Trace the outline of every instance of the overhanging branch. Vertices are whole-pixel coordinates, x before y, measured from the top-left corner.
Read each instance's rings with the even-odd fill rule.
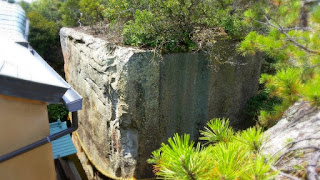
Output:
[[[278,25],[273,24],[267,16],[268,15],[264,15],[265,18],[268,25],[270,25],[272,27],[276,28],[278,30],[287,37],[289,41],[293,43],[293,44],[301,49],[302,49],[309,53],[320,55],[320,51],[318,50],[314,50],[310,49],[296,41],[294,38],[287,34],[286,30],[279,24],[275,21],[274,22]]]

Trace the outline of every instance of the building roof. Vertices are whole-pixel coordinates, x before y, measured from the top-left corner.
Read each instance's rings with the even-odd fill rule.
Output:
[[[58,158],[58,156],[63,157],[73,154],[77,152],[69,134],[67,135],[62,137],[56,140],[52,141],[52,146],[54,160]],[[67,129],[66,123],[59,120],[56,122],[50,123],[50,133],[51,135],[61,131]]]
[[[26,15],[23,9],[18,4],[14,3],[9,3],[6,1],[0,0],[0,34],[5,34],[16,41],[21,41],[25,39],[25,34],[27,30],[26,22],[27,23]]]
[[[7,38],[0,35],[0,94],[12,96],[43,101],[53,103],[59,102],[61,98],[70,87],[68,84],[66,84],[54,75],[52,71],[45,62],[38,59],[31,53],[29,49],[14,42]]]
[[[80,110],[82,107],[82,97],[62,78],[57,74],[27,42],[27,31],[28,33],[27,19],[23,10],[18,4],[0,0],[0,94],[17,97],[42,101],[50,103],[57,103],[61,101],[66,105],[67,109],[71,112]]]

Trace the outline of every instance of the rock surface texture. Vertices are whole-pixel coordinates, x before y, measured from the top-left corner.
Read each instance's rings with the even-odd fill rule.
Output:
[[[307,102],[300,101],[296,103],[286,111],[281,120],[274,126],[265,132],[267,139],[262,147],[265,154],[281,158],[276,162],[275,167],[285,173],[290,174],[298,178],[306,179],[304,178],[310,175],[308,168],[312,170],[311,164],[313,160],[315,163],[313,169],[317,168],[319,163],[315,156],[319,155],[314,147],[320,148],[320,113],[319,109],[313,107]],[[276,179],[285,179],[285,176],[280,174]],[[296,151],[291,151],[295,149],[299,149]],[[320,176],[315,178],[315,179],[320,178]]]
[[[260,57],[243,57],[236,55],[235,47],[231,45],[216,52],[218,53],[225,52],[227,57],[223,63],[211,62],[203,53],[185,53],[164,55],[161,61],[155,57],[152,51],[113,45],[103,40],[64,27],[60,32],[61,41],[65,62],[65,72],[67,81],[83,96],[83,110],[79,112],[79,128],[77,132],[77,137],[72,137],[78,146],[79,155],[89,178],[93,179],[98,173],[114,178],[135,178],[139,179],[153,177],[152,167],[145,162],[150,156],[152,151],[160,147],[161,142],[164,142],[176,132],[181,133],[189,133],[194,141],[199,137],[199,129],[203,128],[207,121],[216,117],[229,117],[234,128],[242,128],[248,125],[249,119],[243,112],[247,100],[257,92],[261,61]]]

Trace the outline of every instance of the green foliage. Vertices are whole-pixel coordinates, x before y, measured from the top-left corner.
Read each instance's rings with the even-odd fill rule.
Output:
[[[102,0],[80,0],[79,5],[79,9],[82,14],[81,18],[81,22],[85,25],[89,25],[93,26],[94,25],[98,22],[103,20],[103,16],[104,6],[102,3]]]
[[[282,69],[277,71],[275,75],[266,74],[262,74],[260,79],[260,83],[264,84],[265,88],[256,96],[250,99],[247,105],[247,113],[254,116],[259,116],[257,121],[260,126],[269,127],[273,126],[282,115],[285,110],[296,101],[299,99],[303,86],[301,80],[301,70],[297,68],[288,68],[286,69]]]
[[[312,12],[311,15],[311,21],[316,23],[320,23],[320,7],[318,6],[316,7],[315,8]]]
[[[161,160],[161,149],[159,149],[154,151],[153,150],[151,158],[146,161],[150,164],[156,164],[160,162]]]
[[[65,118],[67,116],[68,112],[68,111],[65,107],[64,105],[58,104],[51,104],[49,105],[48,106],[48,112],[49,118],[54,120],[61,119]]]
[[[159,176],[165,179],[198,179],[203,177],[207,173],[206,169],[207,169],[206,165],[204,164],[205,160],[205,155],[202,153],[200,153],[201,149],[199,144],[194,148],[194,142],[190,141],[190,136],[185,134],[184,136],[180,136],[176,133],[173,138],[169,138],[168,141],[169,144],[162,144],[162,147],[160,148],[161,156],[159,150],[158,150],[153,153],[153,158],[147,161],[152,163],[156,162],[157,164],[155,170],[159,170],[155,173]]]
[[[176,133],[173,138],[169,138],[168,144],[162,143],[161,148],[152,153],[152,158],[148,160],[148,162],[154,164],[154,171],[159,179],[205,179],[224,179],[228,180],[247,179],[252,179],[263,180],[272,179],[277,173],[271,170],[271,166],[259,152],[260,147],[263,139],[263,133],[261,128],[251,128],[243,132],[239,132],[238,136],[231,135],[230,140],[226,141],[222,138],[218,139],[212,129],[216,132],[220,130],[224,132],[232,130],[228,125],[228,120],[217,118],[214,122],[214,119],[207,123],[211,129],[207,128],[207,132],[211,134],[208,139],[211,142],[213,137],[215,143],[208,143],[207,147],[202,146],[198,143],[194,148],[194,142],[190,140],[190,135],[179,136]],[[208,137],[206,133],[204,137]]]
[[[133,20],[128,21],[124,27],[123,31],[124,43],[132,45],[139,46],[146,44],[148,45],[155,46],[157,41],[159,41],[156,32],[156,30],[153,24],[156,20],[156,17],[151,12],[146,10],[140,11],[141,10],[136,10],[134,17],[135,18],[134,22]]]
[[[226,143],[219,143],[214,146],[209,149],[211,149],[212,161],[210,179],[227,179],[234,180],[239,178],[245,176],[245,173],[251,168],[250,160],[249,162],[250,155],[243,146],[240,142],[234,141],[236,142]]]
[[[226,142],[230,142],[233,137],[234,133],[231,127],[229,127],[229,119],[224,119],[226,118],[221,119],[219,118],[215,118],[217,119],[213,119],[208,122],[207,121],[207,126],[204,131],[200,131],[200,134],[204,137],[200,137],[200,140],[204,140],[209,142],[210,143],[223,142],[228,143]]]
[[[251,127],[247,129],[243,131],[242,131],[238,134],[237,139],[248,146],[250,150],[256,153],[259,153],[260,150],[263,142],[264,140],[263,131],[261,127]]]
[[[59,11],[62,1],[58,0],[39,0],[34,2],[30,4],[25,2],[19,2],[26,12],[26,14],[30,21],[29,38],[30,45],[49,63],[54,62],[62,62],[62,55],[60,43],[59,38],[59,30],[61,26],[61,15]]]
[[[127,0],[107,0],[106,3],[105,9],[103,13],[104,13],[104,17],[108,19],[109,22],[113,22],[119,20],[123,20],[125,21],[132,18],[133,14],[135,13],[136,7],[139,3],[133,1]]]
[[[277,72],[274,76],[270,75],[263,74],[260,79],[261,83],[265,83],[266,85],[266,91],[271,93],[271,97],[275,95],[281,97],[285,101],[290,104],[291,104],[298,100],[300,96],[298,96],[302,86],[301,81],[301,72],[299,69],[295,68],[289,68],[285,69],[282,69]]]
[[[30,4],[30,11],[37,11],[46,19],[50,21],[55,21],[56,23],[60,23],[61,15],[60,17],[59,9],[61,5],[62,1],[60,0],[37,0],[39,1],[34,1],[34,2]]]
[[[146,47],[154,47],[164,53],[169,52],[183,52],[197,50],[200,48],[208,52],[213,48],[214,43],[204,43],[207,42],[214,42],[222,36],[228,39],[232,38],[237,41],[241,40],[252,28],[249,24],[243,21],[244,16],[243,13],[247,8],[256,4],[246,0],[240,2],[232,0],[222,0],[218,1],[206,0],[141,0],[132,1],[128,0],[68,0],[64,1],[56,0],[40,0],[31,4],[32,11],[36,10],[46,19],[50,21],[54,21],[60,26],[90,25],[95,31],[97,23],[104,27],[104,23],[108,23],[108,29],[116,29],[123,36],[118,38],[123,40],[123,44]],[[203,36],[203,32],[208,30],[214,32]]]
[[[61,24],[64,26],[68,26],[72,27],[77,26],[78,22],[80,18],[80,10],[79,0],[66,0],[61,6],[59,10],[62,16],[62,20]]]
[[[153,0],[146,0],[132,1],[124,0],[118,1],[110,0],[106,0],[104,14],[106,19],[110,22],[118,21],[126,23],[123,30],[124,43],[130,45],[162,48],[163,52],[179,52],[190,51],[198,49],[197,45],[200,41],[204,42],[209,40],[212,41],[216,40],[216,35],[208,37],[199,36],[199,31],[211,29],[219,29],[218,35],[230,36],[232,38],[239,40],[248,32],[248,26],[241,20],[244,12],[243,6],[239,5],[232,0],[227,0],[217,1],[207,0],[203,1],[199,0],[165,0],[161,1]],[[242,5],[247,6],[254,4],[247,1],[242,1]],[[204,43],[201,47],[206,49],[211,47]]]
[[[265,91],[266,90],[261,90],[257,95],[250,98],[248,102],[247,103],[245,112],[249,115],[254,117],[257,121],[257,118],[260,113],[260,111],[272,111],[274,106],[282,104],[282,99],[277,96],[270,96],[270,93]]]
[[[277,172],[271,171],[271,162],[267,163],[265,162],[267,161],[265,157],[261,155],[256,155],[258,156],[254,158],[253,163],[253,167],[251,168],[249,168],[248,175],[246,178],[246,179],[263,180],[269,180],[274,178],[277,174]]]
[[[266,90],[271,96],[276,96],[282,98],[282,105],[276,104],[271,109],[261,109],[259,120],[260,124],[269,126],[275,123],[276,119],[280,117],[286,108],[302,97],[318,107],[318,102],[319,94],[318,89],[319,89],[317,81],[313,75],[319,68],[320,50],[320,36],[319,32],[320,28],[319,24],[320,6],[312,3],[301,3],[301,0],[276,0],[266,6],[260,6],[260,8],[249,8],[244,14],[246,23],[258,23],[262,27],[260,31],[253,31],[248,34],[241,43],[238,50],[244,55],[249,54],[254,54],[258,51],[262,51],[272,58],[276,60],[277,73],[273,75],[262,75],[261,81],[266,83]]]
[[[306,83],[305,84],[302,91],[301,90],[301,94],[305,100],[310,101],[313,105],[318,106],[320,106],[320,77],[318,76],[310,80]]]
[[[59,45],[59,40],[57,35],[59,31],[59,27],[56,23],[55,21],[52,21],[45,18],[40,12],[35,10],[28,13],[27,16],[30,20],[30,28],[29,41],[30,43],[33,47],[40,55],[44,56],[49,49],[54,46]]]

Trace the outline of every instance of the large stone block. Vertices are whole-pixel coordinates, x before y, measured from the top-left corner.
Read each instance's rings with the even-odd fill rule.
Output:
[[[79,128],[77,132],[77,136],[82,148],[91,164],[101,173],[112,178],[148,178],[153,176],[152,167],[146,163],[152,151],[160,147],[161,142],[165,141],[175,133],[190,133],[193,140],[197,140],[199,136],[199,131],[205,124],[209,120],[216,117],[227,117],[231,119],[231,124],[237,128],[242,128],[248,125],[250,118],[245,116],[243,112],[247,100],[257,92],[261,61],[261,57],[242,57],[236,54],[234,46],[228,49],[226,58],[223,62],[211,61],[204,53],[185,53],[164,55],[162,60],[155,58],[153,51],[113,45],[106,41],[64,27],[60,32],[62,46],[65,62],[65,72],[67,81],[83,96],[83,110],[79,112]],[[88,173],[90,178],[94,178],[94,173]]]

